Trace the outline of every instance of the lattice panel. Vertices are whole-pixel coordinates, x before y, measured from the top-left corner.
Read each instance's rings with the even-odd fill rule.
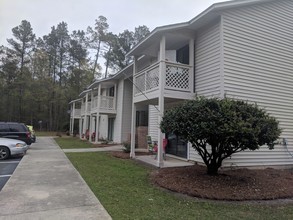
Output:
[[[190,89],[189,82],[189,68],[180,67],[170,66],[168,65],[166,68],[166,86],[170,88],[174,88],[184,90],[188,90]]]
[[[145,91],[145,74],[143,74],[141,75],[137,77],[136,76],[135,85],[135,94],[137,94]]]
[[[101,104],[100,108],[109,110],[113,110],[114,108],[114,99],[115,98],[111,97],[102,96],[101,99]]]
[[[155,88],[159,86],[159,68],[154,68],[156,69],[153,69],[148,72],[147,71],[146,78],[146,90],[149,90]]]

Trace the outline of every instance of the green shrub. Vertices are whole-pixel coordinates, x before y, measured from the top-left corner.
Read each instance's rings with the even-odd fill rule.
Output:
[[[123,151],[126,153],[130,153],[131,149],[131,143],[127,142],[124,142],[123,145]]]
[[[209,99],[201,97],[194,100],[190,100],[181,105],[166,112],[161,123],[161,128],[163,132],[173,132],[192,144],[192,147],[196,150],[203,160],[207,167],[208,174],[217,174],[218,168],[220,168],[224,159],[229,157],[233,154],[247,149],[252,150],[259,149],[259,146],[266,145],[272,150],[275,143],[282,131],[278,128],[278,123],[275,118],[266,113],[265,110],[261,109],[255,104],[248,104],[247,102],[225,98],[220,100],[216,98]]]

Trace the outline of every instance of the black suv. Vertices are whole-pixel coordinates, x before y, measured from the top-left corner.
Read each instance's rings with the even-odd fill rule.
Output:
[[[31,134],[29,130],[26,126],[25,124],[13,122],[0,122],[0,137],[7,138],[17,139],[26,142],[27,145],[29,145],[32,143]]]

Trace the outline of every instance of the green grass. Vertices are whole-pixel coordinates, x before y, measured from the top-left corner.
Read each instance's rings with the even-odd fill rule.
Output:
[[[69,149],[86,148],[94,148],[95,146],[91,143],[87,141],[79,139],[78,137],[74,137],[64,136],[65,137],[61,137],[55,138],[55,140],[62,149]]]
[[[171,219],[182,219],[186,220],[191,219],[247,219],[274,219],[278,220],[283,219],[293,219],[293,204],[289,205],[276,205],[242,204],[205,201],[197,201],[196,199],[172,193],[158,188],[150,184],[148,176],[152,169],[139,164],[132,160],[124,160],[112,157],[108,153],[97,152],[95,153],[67,153],[68,157],[92,190],[112,217],[114,219]]]
[[[56,136],[56,132],[57,134],[56,130],[55,132],[53,131],[47,132],[49,131],[35,131],[37,137],[40,136]]]

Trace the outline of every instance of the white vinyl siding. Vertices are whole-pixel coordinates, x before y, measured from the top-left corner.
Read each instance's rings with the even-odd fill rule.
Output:
[[[279,1],[265,3],[228,11],[223,13],[222,20],[223,31],[224,81],[224,89],[226,96],[251,102],[256,102],[258,105],[277,118],[283,131],[281,137],[287,139],[289,151],[293,152],[293,25],[293,1],[289,0]],[[236,154],[224,162],[224,166],[257,166],[284,165],[293,164],[293,159],[282,145],[278,145],[273,151],[264,146],[259,151],[247,151]]]
[[[220,22],[212,25],[205,29],[201,29],[198,34],[196,38],[195,45],[195,92],[198,96],[213,97],[220,97],[221,93],[221,79],[220,75],[221,67],[220,62],[221,56],[220,33]],[[193,161],[202,162],[201,158],[198,154],[191,146],[191,144],[188,144],[188,159]]]
[[[158,141],[158,131],[159,127],[158,120],[158,106],[149,105],[149,116],[148,121],[149,119],[148,126],[148,135],[151,136],[153,142],[154,141]]]
[[[195,91],[198,96],[215,97],[220,97],[220,54],[221,50],[220,43],[220,23],[217,23],[208,28],[199,30],[199,32],[196,38],[195,45]]]
[[[107,140],[108,138],[108,115],[100,115],[99,128],[99,137],[100,139]]]

